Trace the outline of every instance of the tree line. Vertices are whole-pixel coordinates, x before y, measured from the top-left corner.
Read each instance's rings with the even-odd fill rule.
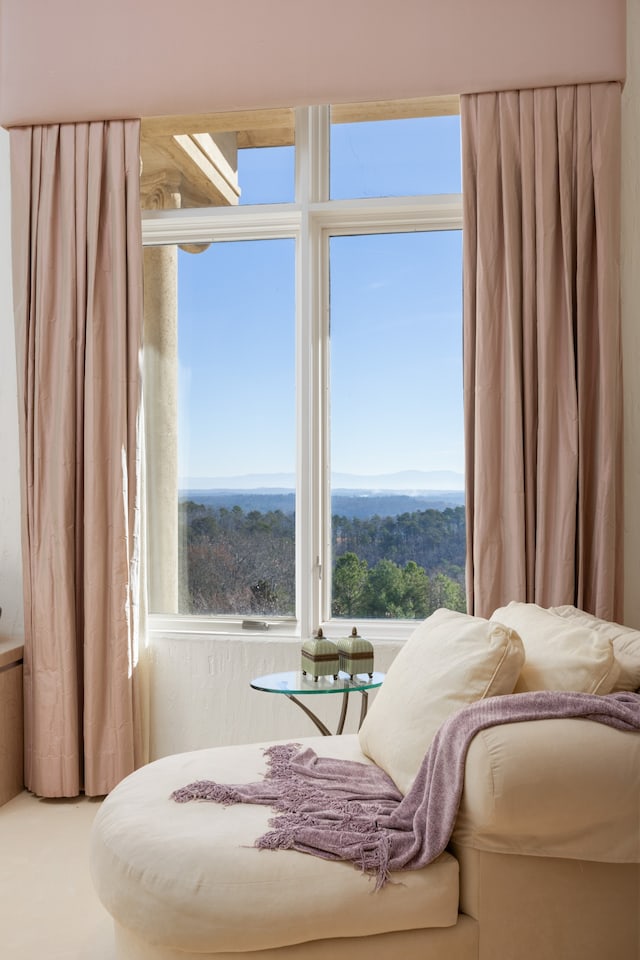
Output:
[[[332,614],[339,617],[422,619],[442,605],[457,610],[466,610],[464,587],[465,521],[463,506],[443,510],[427,509],[391,516],[360,519],[334,515],[332,521],[333,579]],[[239,506],[214,508],[189,500],[179,504],[180,536],[180,610],[185,613],[272,616],[290,616],[295,614],[295,516],[280,510],[242,510]]]

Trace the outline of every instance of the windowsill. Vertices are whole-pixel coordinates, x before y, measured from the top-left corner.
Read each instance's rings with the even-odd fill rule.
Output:
[[[289,624],[285,622],[264,620],[260,618],[249,618],[255,622],[268,624],[263,628],[257,627],[252,629],[244,628],[240,619],[162,614],[149,614],[148,619],[148,627],[150,634],[175,637],[220,636],[232,636],[249,639],[263,638],[264,639],[299,640],[297,624],[293,621]]]
[[[302,637],[297,622],[286,623],[282,621],[266,621],[267,628],[243,629],[241,620],[204,617],[161,614],[151,614],[148,618],[148,629],[150,634],[157,637],[170,637],[174,639],[187,639],[207,636],[232,637],[239,640],[291,641],[298,644],[309,637]],[[357,624],[360,634],[373,641],[393,641],[404,642],[412,633],[420,621],[371,621],[355,618],[353,622],[349,620],[332,620],[323,622],[322,627],[324,635],[329,639],[335,639],[348,634],[353,626]]]

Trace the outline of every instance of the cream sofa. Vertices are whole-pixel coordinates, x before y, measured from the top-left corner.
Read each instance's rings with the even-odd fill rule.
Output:
[[[312,960],[323,957],[455,960],[638,960],[640,954],[640,736],[585,719],[538,720],[492,727],[476,734],[467,753],[463,794],[449,848],[425,868],[400,873],[378,893],[371,879],[346,862],[332,862],[289,850],[257,850],[252,842],[267,829],[272,810],[262,806],[172,802],[173,789],[204,778],[234,784],[258,780],[264,771],[263,744],[208,749],[160,759],[126,778],[106,799],[96,819],[92,837],[91,868],[97,892],[114,919],[118,959],[125,960],[238,960]],[[526,673],[523,647],[513,627],[443,613],[424,623],[396,659],[359,735],[302,740],[320,755],[398,766],[396,783],[410,772],[410,757],[422,754],[421,729],[429,726],[429,697],[436,715],[458,708],[459,684],[469,686],[468,699],[505,692]],[[609,670],[611,687],[620,675],[596,650],[595,683]],[[635,648],[623,666],[633,684]],[[422,671],[431,662],[435,679]],[[570,656],[561,666],[571,669]]]

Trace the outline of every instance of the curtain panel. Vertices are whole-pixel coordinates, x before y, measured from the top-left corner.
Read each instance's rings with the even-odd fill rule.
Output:
[[[598,84],[463,96],[461,103],[463,151],[464,239],[464,353],[467,520],[467,587],[469,611],[485,616],[512,599],[546,606],[571,603],[609,620],[622,618],[622,387],[619,286],[620,214],[620,84]]]
[[[140,635],[140,449],[142,302],[143,273],[139,197],[139,121],[117,121],[11,129],[13,267],[20,424],[25,618],[25,781],[28,788],[40,796],[103,795],[146,758],[146,716],[144,686],[139,675]]]

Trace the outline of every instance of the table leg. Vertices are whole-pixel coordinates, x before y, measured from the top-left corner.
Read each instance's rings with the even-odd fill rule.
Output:
[[[360,717],[359,722],[358,729],[359,731],[361,727],[367,714],[368,706],[368,690],[362,690],[361,693],[362,697]]]
[[[287,698],[296,703],[312,721],[324,736],[332,736],[331,731],[326,726],[314,713],[292,694],[286,694]],[[346,712],[346,709],[343,702],[343,712]],[[345,691],[345,698],[349,692]],[[342,717],[342,723],[344,723],[344,719]]]
[[[312,721],[324,736],[331,736],[333,735],[326,725],[304,704],[292,694],[286,694],[287,698],[296,704]],[[346,719],[349,696],[350,691],[347,688],[343,693],[342,705],[338,725],[336,731],[336,735],[342,735]],[[358,730],[359,730],[367,714],[368,706],[368,690],[361,690],[362,699]]]
[[[348,700],[350,691],[347,689],[343,692],[343,697],[341,711],[336,733],[338,735],[342,734],[345,722],[347,712]]]

